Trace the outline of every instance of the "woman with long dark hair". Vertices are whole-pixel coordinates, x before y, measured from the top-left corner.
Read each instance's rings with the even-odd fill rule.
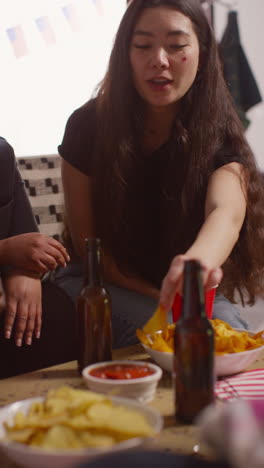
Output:
[[[75,252],[82,259],[85,237],[99,236],[103,243],[105,273],[113,299],[113,321],[117,344],[127,344],[135,340],[135,328],[143,325],[152,313],[158,298],[168,310],[171,306],[174,294],[181,289],[181,277],[184,260],[188,258],[199,259],[203,265],[205,286],[210,287],[221,280],[220,266],[224,274],[215,302],[213,316],[221,318],[238,327],[246,327],[233,304],[235,290],[251,304],[256,294],[261,291],[264,260],[263,245],[264,222],[262,184],[255,160],[243,134],[243,129],[235,110],[224,79],[213,33],[198,0],[133,0],[127,8],[117,32],[106,75],[97,90],[96,97],[74,112],[69,119],[59,151],[63,158],[62,167],[67,221]],[[73,264],[62,274],[58,272],[56,280],[75,298],[81,286],[81,267]]]

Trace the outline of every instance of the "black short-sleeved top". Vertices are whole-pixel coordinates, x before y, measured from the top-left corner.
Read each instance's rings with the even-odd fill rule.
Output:
[[[175,141],[167,143],[146,157],[138,158],[136,169],[130,181],[129,191],[131,195],[128,199],[125,211],[119,223],[119,235],[122,240],[116,252],[112,252],[119,264],[123,263],[126,268],[134,272],[159,287],[173,257],[180,253],[184,253],[193,241],[203,221],[202,219],[194,221],[198,225],[188,237],[184,229],[184,222],[181,216],[180,200],[173,200],[163,181],[170,168],[171,160],[171,153],[177,151]],[[69,117],[62,142],[58,149],[61,156],[74,167],[89,176],[93,176],[93,151],[95,142],[96,126],[96,102],[94,98],[77,110]],[[238,159],[230,155],[228,151],[223,150],[214,157],[212,170]],[[175,168],[175,157],[173,164],[173,174],[175,174],[175,183],[178,187],[183,185],[183,173],[182,162],[179,155],[179,160]],[[179,221],[175,230],[175,218]],[[195,216],[195,208],[192,216]]]

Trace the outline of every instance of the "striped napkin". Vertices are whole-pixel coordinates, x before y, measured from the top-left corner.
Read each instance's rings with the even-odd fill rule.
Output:
[[[264,400],[264,369],[256,369],[237,374],[234,376],[219,379],[216,384],[215,389],[215,393],[218,398],[222,400],[234,400],[240,398],[250,400]]]

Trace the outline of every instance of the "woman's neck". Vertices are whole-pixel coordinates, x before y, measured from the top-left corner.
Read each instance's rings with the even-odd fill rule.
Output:
[[[175,108],[171,109],[161,107],[157,108],[146,109],[144,130],[144,139],[143,144],[146,151],[153,151],[157,149],[169,140],[172,128],[173,123],[175,118]]]

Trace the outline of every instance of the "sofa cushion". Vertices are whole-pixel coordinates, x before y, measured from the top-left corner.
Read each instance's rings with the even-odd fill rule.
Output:
[[[61,240],[62,231],[64,226],[63,221],[64,203],[62,182],[61,179],[61,157],[57,154],[56,155],[24,157],[18,157],[17,162],[22,178],[25,182],[26,189],[40,232],[55,238]]]

